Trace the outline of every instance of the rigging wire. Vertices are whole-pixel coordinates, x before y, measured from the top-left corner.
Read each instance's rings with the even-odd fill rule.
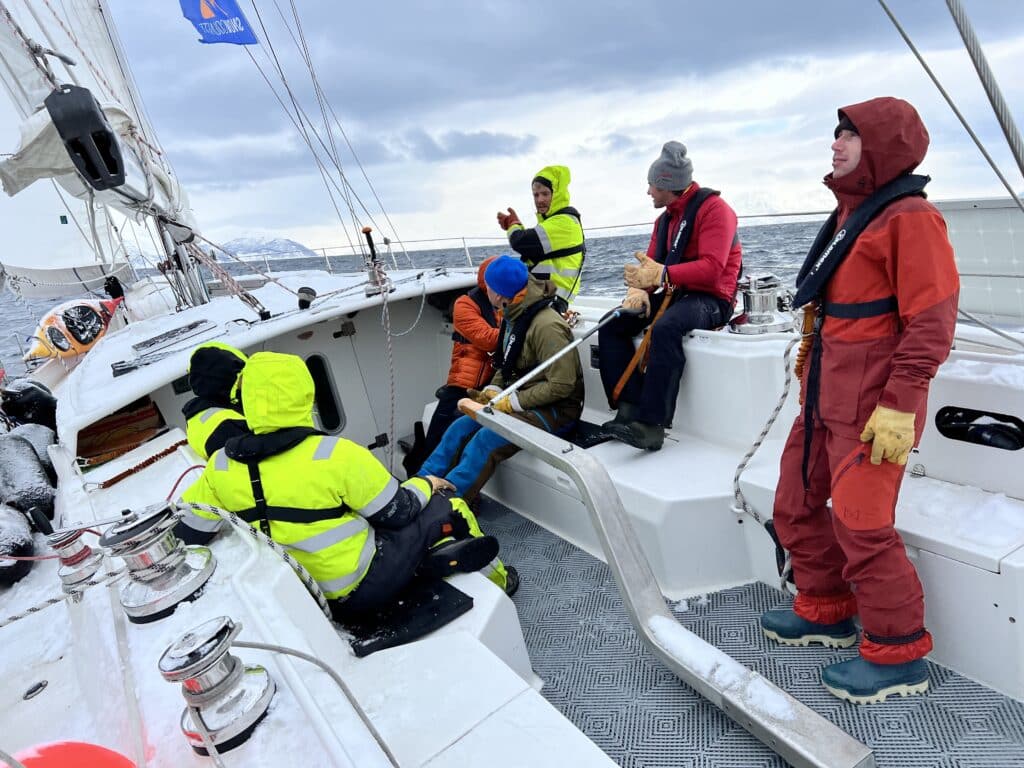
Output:
[[[329,99],[321,86],[315,69],[295,2],[291,0],[292,13],[299,36],[298,41],[292,32],[278,2],[274,0],[274,4],[293,42],[303,55],[320,105],[324,124],[334,150],[334,160],[345,183],[346,190],[350,190],[375,229],[381,229],[372,214],[355,191],[347,177],[344,173],[324,107],[328,110],[338,131],[344,140],[366,183],[390,228],[395,240],[401,247],[403,253],[411,264],[411,259],[373,184],[360,160]]]
[[[252,54],[247,47],[246,52],[295,128],[305,142],[316,164],[328,195],[348,243],[348,247],[352,249],[354,253],[361,249],[358,240],[354,243],[347,227],[347,223],[341,213],[336,200],[331,192],[330,185],[334,186],[337,191],[341,194],[336,181],[326,172],[326,168],[301,125],[300,121],[289,109],[262,67]]]
[[[926,61],[889,7],[885,0],[878,0],[879,4],[920,64],[949,106],[994,172],[1006,189],[1019,208],[1024,212],[1024,203],[1016,193],[980,140]],[[974,43],[978,44],[975,38]]]
[[[291,31],[278,2],[274,0],[274,5],[286,28],[293,42],[299,50],[309,72],[315,95],[330,145],[330,151],[327,156],[332,159],[342,178],[345,200],[351,214],[355,217],[351,196],[352,192],[351,186],[344,177],[340,157],[335,141],[333,131],[330,130],[325,107],[325,98],[312,64],[311,56],[302,31],[298,15],[293,2],[292,7],[293,15],[301,40],[301,47]]]
[[[258,21],[263,32],[265,44],[261,43],[261,48],[271,61],[295,110],[297,126],[318,165],[333,206],[348,240],[352,242],[344,218],[341,214],[336,201],[327,184],[328,174],[314,147],[305,126],[307,122],[330,159],[330,153],[313,124],[301,106],[288,80],[255,1],[253,0],[252,5]],[[349,210],[357,229],[359,226],[358,218],[350,205]],[[250,57],[255,63],[255,57],[249,52]]]
[[[1000,125],[1021,173],[1024,177],[1024,142],[1000,90],[971,24],[959,0],[946,0],[947,6],[958,29]]]

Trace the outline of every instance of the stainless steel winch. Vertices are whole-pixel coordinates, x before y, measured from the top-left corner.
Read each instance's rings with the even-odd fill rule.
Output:
[[[123,559],[129,570],[129,579],[120,589],[120,601],[130,621],[134,623],[145,623],[158,620],[172,613],[179,603],[195,598],[214,571],[216,562],[210,550],[202,546],[187,546],[172,532],[176,522],[174,507],[167,503],[161,503],[144,508],[139,513],[127,513],[124,520],[108,529],[99,540],[99,545],[113,555]]]
[[[64,593],[71,595],[74,602],[80,600],[82,586],[96,574],[102,563],[104,553],[92,549],[82,538],[86,530],[79,528],[51,532],[47,539],[49,545],[59,557],[61,564],[58,571]]]
[[[743,312],[729,323],[730,332],[742,334],[762,334],[786,331],[793,328],[793,320],[788,313],[791,296],[783,287],[780,279],[775,274],[747,275],[739,280],[738,289],[743,301]]]
[[[209,755],[205,735],[218,752],[226,752],[246,741],[267,712],[277,686],[264,667],[257,665],[245,665],[229,652],[232,642],[243,626],[224,615],[201,624],[180,637],[166,649],[159,659],[158,666],[165,680],[180,683],[186,706],[181,717],[180,727],[193,750],[200,755]]]

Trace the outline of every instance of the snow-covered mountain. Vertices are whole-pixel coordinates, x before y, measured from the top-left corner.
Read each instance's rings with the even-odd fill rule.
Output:
[[[322,255],[291,239],[262,236],[250,236],[236,239],[223,243],[223,247],[238,258],[245,260],[270,260],[294,258],[322,258]],[[162,254],[158,255],[149,248],[140,249],[136,243],[124,240],[125,251],[133,265],[140,268],[151,267],[164,258]],[[214,249],[215,258],[220,261],[228,261],[229,257]],[[213,249],[203,243],[202,247],[205,252]]]
[[[318,258],[320,255],[292,239],[261,236],[237,238],[223,244],[224,248],[231,253],[242,259],[260,258],[276,259],[285,258]],[[221,253],[220,258],[225,258]]]

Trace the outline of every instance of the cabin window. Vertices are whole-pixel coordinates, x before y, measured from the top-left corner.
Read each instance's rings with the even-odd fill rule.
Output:
[[[318,429],[331,434],[335,434],[341,431],[345,425],[345,416],[343,408],[337,394],[327,361],[322,355],[312,355],[306,361],[307,367],[313,379],[315,387],[314,408],[313,415],[314,423]]]
[[[935,418],[936,427],[942,436],[952,439],[1007,450],[1019,450],[1024,448],[1024,421],[1017,417],[991,412],[958,407],[947,406],[938,411]]]

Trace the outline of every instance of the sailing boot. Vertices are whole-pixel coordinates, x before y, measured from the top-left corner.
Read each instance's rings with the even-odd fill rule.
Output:
[[[760,623],[765,636],[784,645],[797,646],[807,646],[814,643],[833,648],[843,648],[853,646],[857,640],[857,630],[851,618],[832,624],[822,624],[809,621],[799,616],[791,609],[775,609],[763,613],[760,618]]]
[[[903,663],[888,665],[878,664],[857,656],[857,658],[829,665],[822,669],[822,681],[825,687],[838,698],[858,704],[880,703],[890,696],[907,696],[925,693],[929,689],[928,666],[924,659],[918,659]]]
[[[497,557],[499,546],[498,541],[492,536],[482,536],[456,540],[445,540],[431,548],[421,563],[419,571],[425,576],[446,577],[458,572],[468,573],[482,569]]]
[[[517,592],[520,585],[520,579],[518,571],[514,566],[505,566],[505,581],[504,592],[510,597],[514,595]]]
[[[660,425],[651,424],[636,420],[617,424],[613,422],[606,427],[607,432],[620,441],[639,449],[651,451],[656,451],[662,448],[665,435],[665,428]]]
[[[454,535],[459,538],[472,537],[483,537],[484,534],[473,512],[463,499],[453,496],[450,500],[453,509]],[[510,595],[518,588],[519,581],[518,574],[513,568],[504,565],[498,557],[495,558],[479,569],[483,575],[505,592]],[[514,585],[512,575],[514,571]]]
[[[620,401],[614,418],[601,424],[601,428],[606,431],[612,424],[623,424],[632,421],[636,418],[637,408],[634,404],[623,401]]]

